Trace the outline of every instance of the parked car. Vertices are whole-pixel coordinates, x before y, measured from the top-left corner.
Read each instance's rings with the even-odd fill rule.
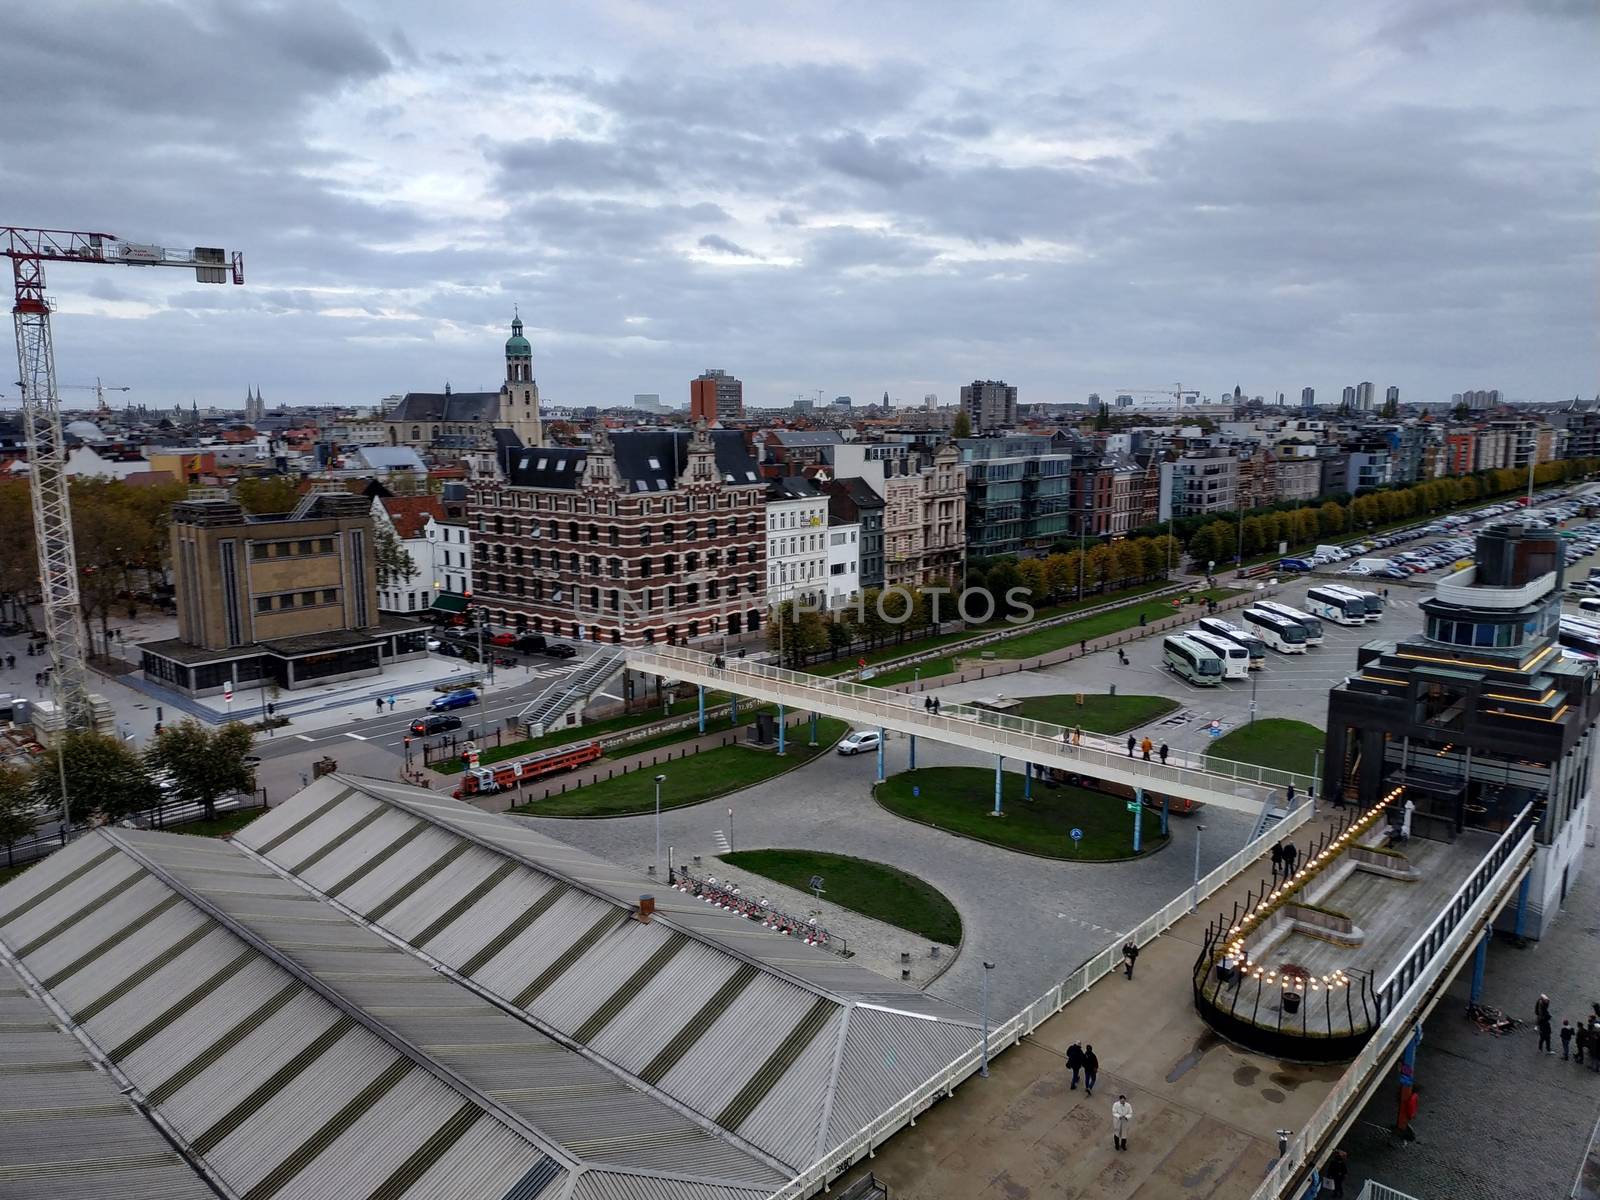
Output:
[[[852,756],[862,752],[876,751],[881,744],[881,734],[875,730],[854,730],[841,739],[837,747],[837,752],[841,755]]]
[[[516,641],[516,635],[510,632],[503,632],[492,635],[488,640],[493,644],[497,646],[509,647],[514,645]]]
[[[554,658],[565,659],[575,657],[578,651],[572,646],[565,643],[549,643],[541,653]]]
[[[543,653],[547,646],[547,641],[543,635],[529,633],[518,636],[514,643],[515,649],[523,653]]]
[[[429,636],[426,640],[426,648],[430,651],[439,651],[443,644],[439,638]]]
[[[456,658],[462,657],[463,653],[462,648],[451,642],[443,642],[436,647],[438,653],[445,657]]]
[[[1305,572],[1312,570],[1314,565],[1321,565],[1322,559],[1310,560],[1298,558],[1284,558],[1279,561],[1279,569],[1285,571]]]
[[[479,703],[480,697],[475,691],[467,690],[461,690],[448,693],[431,701],[428,707],[431,712],[442,712],[472,706]]]
[[[413,720],[409,730],[413,735],[426,736],[461,728],[463,723],[460,717],[448,715],[430,715]]]

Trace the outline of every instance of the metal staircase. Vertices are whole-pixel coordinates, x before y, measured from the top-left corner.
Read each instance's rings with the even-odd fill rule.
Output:
[[[556,680],[536,697],[519,713],[518,720],[529,737],[541,737],[576,703],[589,699],[625,666],[624,651],[619,648],[599,649],[587,658],[577,670]]]
[[[1277,803],[1275,799],[1269,797],[1263,804],[1255,825],[1246,840],[1246,845],[1259,838],[1288,815],[1288,810]]]

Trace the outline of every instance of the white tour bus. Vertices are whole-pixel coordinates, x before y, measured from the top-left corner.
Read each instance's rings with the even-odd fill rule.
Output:
[[[1206,617],[1198,621],[1199,628],[1212,635],[1224,638],[1244,647],[1248,652],[1250,669],[1257,669],[1265,666],[1266,646],[1263,641],[1246,630],[1220,618]]]
[[[1334,588],[1318,586],[1308,590],[1304,603],[1305,610],[1314,616],[1327,619],[1342,625],[1365,625],[1367,618],[1366,605],[1359,597],[1347,594]]]
[[[1301,654],[1306,652],[1306,628],[1297,621],[1288,619],[1276,613],[1260,608],[1246,608],[1241,615],[1247,628],[1273,650],[1288,654]]]
[[[1195,686],[1217,686],[1223,681],[1223,659],[1214,651],[1190,637],[1183,635],[1170,635],[1163,638],[1163,661],[1168,668]]]
[[[1274,601],[1261,601],[1255,607],[1277,615],[1285,619],[1300,624],[1305,631],[1305,643],[1308,648],[1320,645],[1323,639],[1323,631],[1319,619],[1315,616]]]
[[[1242,679],[1247,677],[1250,669],[1250,657],[1248,649],[1229,639],[1198,628],[1184,635],[1215,652],[1223,662],[1223,679]]]
[[[1385,603],[1381,595],[1377,593],[1340,584],[1324,585],[1330,590],[1354,597],[1360,600],[1364,605],[1368,622],[1379,620],[1385,609]]]

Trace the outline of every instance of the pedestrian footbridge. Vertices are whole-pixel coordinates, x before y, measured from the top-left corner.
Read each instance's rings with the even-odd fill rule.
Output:
[[[1309,776],[1193,755],[1170,755],[1166,764],[1135,757],[1097,737],[1074,745],[1067,727],[1001,714],[970,705],[944,704],[937,713],[928,710],[923,697],[741,660],[725,660],[706,652],[680,647],[639,647],[626,650],[627,668],[697,686],[738,696],[846,720],[854,725],[926,737],[950,745],[1072,773],[1137,790],[1258,815],[1266,803],[1290,785],[1309,796],[1316,782]]]

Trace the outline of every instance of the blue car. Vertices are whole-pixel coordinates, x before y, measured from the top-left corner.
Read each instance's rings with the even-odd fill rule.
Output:
[[[1307,560],[1296,558],[1287,558],[1280,560],[1279,569],[1287,571],[1306,572],[1312,570],[1313,564]]]
[[[442,712],[476,705],[480,698],[476,692],[468,690],[449,692],[431,701],[428,707],[431,712]]]

